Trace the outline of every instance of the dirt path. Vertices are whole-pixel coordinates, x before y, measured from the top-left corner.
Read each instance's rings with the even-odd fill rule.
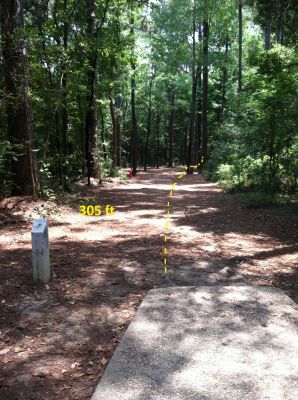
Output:
[[[81,201],[76,201],[72,207],[61,206],[49,218],[53,279],[48,286],[31,284],[30,263],[30,230],[35,207],[40,210],[49,208],[41,202],[33,203],[23,198],[5,199],[0,204],[0,276],[1,282],[0,303],[0,400],[62,400],[89,399],[98,380],[144,295],[149,288],[165,285],[244,284],[276,285],[298,302],[297,241],[297,223],[261,209],[250,209],[240,203],[235,196],[222,193],[217,186],[206,182],[198,175],[188,176],[175,188],[173,197],[168,196],[179,170],[160,169],[142,173],[135,179],[117,184],[110,183],[104,188],[95,188],[82,194]],[[109,204],[116,208],[115,217],[82,217],[79,213],[79,204],[90,204],[91,200],[102,206]],[[171,201],[171,215],[167,237],[168,264],[170,268],[170,279],[165,279],[162,266],[167,201]]]

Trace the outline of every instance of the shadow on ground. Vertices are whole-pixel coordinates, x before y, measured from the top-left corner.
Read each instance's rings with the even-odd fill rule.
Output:
[[[63,209],[61,218],[50,218],[51,256],[53,278],[47,289],[44,285],[33,285],[31,281],[30,220],[21,213],[15,214],[16,205],[0,228],[1,239],[0,270],[1,287],[0,292],[0,330],[2,375],[0,379],[0,400],[8,400],[54,400],[89,399],[95,385],[145,294],[149,289],[161,286],[259,284],[279,287],[297,301],[298,286],[297,257],[297,225],[287,223],[287,230],[281,217],[269,215],[267,211],[249,209],[232,196],[222,193],[215,185],[206,183],[201,176],[195,175],[183,178],[171,197],[168,193],[179,171],[165,168],[142,173],[133,180],[108,189],[95,187],[84,194],[72,207]],[[115,218],[78,218],[79,206],[92,198],[102,205],[110,204],[117,210]],[[171,201],[171,215],[167,243],[170,275],[162,275],[163,241],[167,201]],[[161,322],[163,330],[167,330],[166,321]],[[266,309],[261,319],[266,320]],[[202,392],[202,399],[209,397]],[[172,333],[167,332],[169,341]],[[164,378],[166,383],[170,376]]]
[[[177,400],[218,399],[245,399],[249,400],[274,398],[295,400],[298,394],[296,385],[298,369],[294,354],[297,350],[297,307],[282,292],[272,288],[234,287],[218,287],[182,288],[151,291],[143,303],[135,319],[128,329],[92,399],[97,400],[124,398],[128,400],[157,399]]]

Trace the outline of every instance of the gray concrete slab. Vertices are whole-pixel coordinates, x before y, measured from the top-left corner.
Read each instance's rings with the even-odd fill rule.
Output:
[[[234,286],[205,286],[203,287],[177,287],[151,290],[146,297],[113,356],[91,400],[266,400],[298,400],[298,306],[279,289],[268,287]]]

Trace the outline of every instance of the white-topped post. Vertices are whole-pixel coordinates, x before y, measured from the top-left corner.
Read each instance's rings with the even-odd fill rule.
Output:
[[[32,228],[32,257],[33,279],[35,281],[41,281],[45,283],[49,282],[50,276],[50,269],[49,250],[48,227],[48,221],[44,219],[38,219],[34,220]]]

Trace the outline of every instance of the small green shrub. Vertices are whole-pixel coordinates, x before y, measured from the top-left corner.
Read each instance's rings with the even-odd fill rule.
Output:
[[[101,177],[103,180],[107,178],[115,175],[115,171],[113,167],[113,162],[111,158],[108,157],[102,161],[101,164]]]
[[[220,164],[217,170],[216,174],[220,187],[227,191],[232,191],[236,186],[237,188],[237,176],[236,171],[234,166],[230,164]]]
[[[125,180],[129,179],[127,177],[127,172],[124,170],[120,168],[118,168],[117,167],[115,176],[121,180]]]
[[[54,201],[56,200],[57,183],[56,179],[53,179],[53,176],[50,167],[50,162],[42,161],[44,162],[40,162],[39,166],[40,164],[39,172],[40,170],[41,188],[39,194],[42,198],[45,198]]]

